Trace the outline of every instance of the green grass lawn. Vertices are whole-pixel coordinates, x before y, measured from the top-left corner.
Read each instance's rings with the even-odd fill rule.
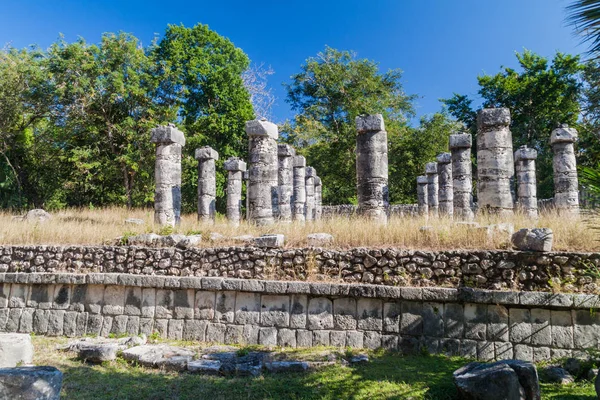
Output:
[[[439,356],[405,356],[379,352],[370,354],[371,361],[363,365],[344,367],[339,365],[308,373],[269,374],[259,377],[240,377],[236,378],[216,377],[159,371],[131,365],[121,360],[94,366],[85,364],[74,358],[74,354],[54,350],[56,345],[67,341],[34,336],[36,354],[34,362],[38,365],[54,365],[64,373],[62,398],[83,400],[126,399],[140,400],[145,399],[224,399],[228,400],[241,399],[456,399],[456,392],[452,380],[452,372],[469,361],[464,359]],[[586,382],[563,386],[542,384],[542,399],[596,399],[592,382]],[[290,359],[304,354],[290,354]]]

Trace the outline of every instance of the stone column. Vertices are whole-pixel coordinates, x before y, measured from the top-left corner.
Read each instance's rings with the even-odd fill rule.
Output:
[[[305,221],[306,190],[305,188],[306,166],[306,161],[304,156],[295,156],[293,159],[293,195],[292,199],[293,217],[294,221]]]
[[[322,218],[322,183],[321,178],[317,176],[314,181],[315,183],[315,220],[321,220]]]
[[[453,186],[451,157],[451,153],[441,153],[436,157],[437,162],[439,189],[438,197],[439,199],[439,209],[440,215],[452,217],[453,213]]]
[[[316,176],[316,172],[314,168],[309,166],[310,167],[306,167],[305,189],[306,193],[305,218],[306,221],[313,221],[315,214],[315,186],[314,181]]]
[[[579,214],[579,204],[578,181],[576,160],[574,148],[574,143],[578,137],[578,133],[574,128],[570,128],[565,123],[558,128],[552,131],[550,141],[554,155],[553,156],[554,185],[555,189],[554,206],[559,212],[575,214]]]
[[[537,151],[524,145],[518,148],[514,154],[517,185],[518,209],[530,218],[537,218],[538,214],[537,197],[536,180],[535,161],[537,157]]]
[[[197,209],[199,221],[209,221],[214,222],[216,210],[215,206],[216,198],[216,173],[215,162],[219,157],[217,152],[209,146],[205,146],[195,150],[195,159],[198,160],[198,168]]]
[[[154,201],[155,215],[155,223],[162,225],[168,225],[172,226],[179,225],[180,221],[181,205],[181,156],[182,148],[185,144],[185,138],[183,133],[172,124],[151,129],[151,141],[157,144],[156,151],[155,174],[155,197]]]
[[[278,204],[277,215],[281,221],[290,222],[292,218],[291,201],[293,193],[293,166],[292,159],[295,155],[295,151],[292,146],[285,144],[278,144]]]
[[[224,169],[228,171],[227,192],[227,220],[233,225],[238,226],[241,219],[241,208],[242,186],[243,174],[247,167],[245,162],[236,157],[232,157],[225,161],[224,165]]]
[[[509,108],[490,108],[480,110],[477,116],[478,131],[477,135],[478,187],[478,201],[479,209],[508,216],[513,214],[513,195],[511,191],[511,183],[514,179],[514,164],[512,140],[512,135],[509,127],[511,120]]]
[[[427,216],[428,214],[428,182],[427,176],[423,175],[421,176],[417,176],[417,189],[418,207],[418,211],[419,215],[423,216]]]
[[[472,206],[472,167],[471,158],[472,136],[469,134],[452,134],[449,139],[449,146],[451,151],[452,161],[453,202],[454,214],[460,219],[466,221],[472,221],[474,217]]]
[[[431,162],[426,164],[427,187],[428,205],[428,215],[432,217],[438,217],[439,209],[439,188],[438,175],[437,162]]]
[[[263,119],[264,120],[254,120],[246,122],[246,132],[249,137],[249,152],[248,185],[247,189],[248,203],[247,215],[248,221],[257,225],[269,225],[274,223],[274,219],[273,204],[276,200],[278,183],[278,151],[277,147],[278,129],[276,125]]]
[[[389,205],[388,180],[388,159],[387,134],[385,130],[383,116],[379,114],[356,117],[357,136],[356,147],[356,161],[358,208],[359,214],[383,223],[387,223],[387,209]]]

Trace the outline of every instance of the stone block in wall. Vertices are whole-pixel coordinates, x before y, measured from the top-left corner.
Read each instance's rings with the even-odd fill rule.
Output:
[[[301,294],[292,294],[290,300],[290,328],[306,328],[307,322],[307,312],[308,296]]]
[[[140,322],[140,317],[138,316],[128,316],[126,328],[126,334],[130,336],[136,336],[139,334]]]
[[[397,302],[388,303],[387,302],[383,304],[383,331],[385,332],[400,333],[401,308],[401,304]]]
[[[364,333],[361,331],[347,331],[346,334],[346,346],[352,348],[364,348]]]
[[[575,310],[573,314],[574,320],[574,344],[575,348],[583,349],[594,348],[600,348],[600,314],[595,310]]]
[[[265,346],[276,346],[277,344],[277,329],[273,327],[264,327],[259,329],[259,344]]]
[[[87,326],[88,320],[88,315],[90,315],[86,312],[80,312],[77,314],[76,321],[76,329],[75,336],[77,337],[81,337],[86,335]]]
[[[420,354],[423,349],[427,349],[427,351],[431,354],[437,353],[439,345],[439,339],[435,338],[423,338],[422,336],[418,337],[412,336],[400,335],[398,347],[399,351],[403,354]]]
[[[297,329],[296,332],[296,339],[297,347],[312,347],[313,339],[312,331],[301,329]]]
[[[216,293],[215,304],[215,321],[226,323],[233,323],[235,314],[235,304],[236,292],[226,291],[220,291]]]
[[[330,331],[328,330],[315,330],[317,331],[313,331],[313,346],[329,346],[330,344]]]
[[[468,339],[464,339],[461,341],[460,350],[460,356],[465,358],[472,359],[477,359],[477,346],[479,342],[475,340]]]
[[[71,290],[71,285],[67,284],[54,284],[53,302],[52,307],[54,309],[61,309],[65,310],[69,308],[70,304]]]
[[[5,329],[9,314],[9,309],[7,308],[0,308],[0,331],[5,332],[7,331]]]
[[[43,309],[36,309],[33,315],[33,325],[32,330],[35,334],[42,335],[46,334],[48,327],[48,311]],[[2,329],[1,320],[0,322],[0,330]],[[1,310],[0,313],[1,315]]]
[[[533,347],[533,361],[537,363],[538,362],[547,361],[551,359],[551,352],[549,347]]]
[[[167,338],[168,332],[168,327],[169,319],[155,319],[154,321],[154,325],[153,332],[156,332],[159,336],[160,338],[165,339]]]
[[[383,330],[383,302],[378,299],[366,299],[362,298],[357,301],[358,328],[362,330],[379,331]]]
[[[398,335],[381,335],[381,345],[380,347],[386,350],[391,351],[395,351],[398,349],[399,343],[399,339]]]
[[[195,298],[194,314],[194,318],[204,320],[213,320],[215,317],[215,300],[216,296],[215,292],[202,290],[200,291],[196,291]]]
[[[253,345],[259,343],[259,337],[260,329],[258,326],[254,325],[246,324],[248,325],[244,325],[243,332],[243,344]]]
[[[448,338],[462,338],[464,333],[464,309],[462,304],[454,303],[446,303],[444,306],[444,336]]]
[[[104,297],[102,311],[103,315],[119,315],[123,314],[125,299],[125,287],[118,286],[114,285],[105,286]],[[56,297],[55,300],[56,303]]]
[[[260,324],[263,326],[289,327],[290,323],[290,298],[286,295],[263,295],[260,300],[262,304],[260,308]]]
[[[342,348],[346,346],[346,331],[330,331],[330,345],[334,347]]]
[[[126,334],[128,317],[127,315],[116,315],[118,316],[114,316],[112,321],[112,325],[110,329],[110,333],[119,336]]]
[[[524,343],[529,344],[531,341],[532,330],[531,332],[531,313],[529,309],[519,308],[510,308],[509,313],[509,340],[514,343]]]
[[[49,291],[54,287],[47,285],[38,285],[31,285],[30,295],[27,301],[27,307],[30,307],[38,309],[48,309],[52,308],[52,300],[53,292]],[[1,286],[0,289],[0,303],[2,303],[2,299]]]
[[[154,319],[152,318],[141,317],[139,321],[139,334],[146,334],[144,335],[149,336],[153,333],[154,329]]]
[[[238,344],[242,343],[243,339],[243,333],[244,325],[227,325],[225,333],[225,339],[224,344]]]
[[[137,316],[141,315],[142,307],[142,287],[126,287],[125,291],[125,295],[124,314],[126,315]]]
[[[333,320],[333,307],[332,302],[329,298],[319,297],[317,298],[310,298],[308,305],[308,328],[312,330],[326,329],[330,329],[334,327]]]
[[[357,328],[357,308],[356,299],[352,298],[338,298],[333,300],[333,310],[334,328],[344,330],[353,330]]]
[[[261,295],[257,293],[243,292],[238,292],[236,296],[235,309],[235,324],[259,324],[261,317]]]
[[[28,333],[32,332],[33,318],[34,309],[32,308],[24,308],[22,311],[19,323],[19,327],[18,332],[23,333]]]
[[[533,362],[533,350],[534,348],[526,344],[514,344],[513,350],[515,359],[529,362]]]
[[[573,323],[571,313],[571,311],[562,311],[552,310],[550,313],[552,344],[552,348],[569,349],[573,348],[574,341],[573,338]]]
[[[226,327],[226,325],[221,323],[208,323],[206,331],[206,342],[213,343],[224,343],[224,338]]]
[[[444,305],[441,303],[434,303],[425,302],[423,305],[423,333],[425,336],[436,337],[440,338],[444,337],[444,322],[443,318],[444,312]]]
[[[65,311],[63,310],[48,310],[48,328],[46,334],[49,336],[63,336],[63,326]]]
[[[290,347],[295,348],[296,346],[296,334],[295,330],[289,329],[280,329],[278,330],[277,339],[277,345],[283,347]]]
[[[508,341],[509,337],[508,324],[508,310],[506,307],[499,305],[488,305],[487,314],[488,321],[486,339],[494,341]]]
[[[513,359],[513,344],[509,342],[494,342],[494,346],[495,356],[496,360],[504,360]]]
[[[477,341],[477,359],[480,361],[491,361],[495,359],[495,349],[494,342],[490,341]]]
[[[83,284],[72,285],[71,291],[71,295],[70,304],[68,310],[72,311],[83,312],[85,311],[85,301],[87,289],[87,285]]]
[[[563,359],[572,357],[572,350],[570,349],[566,349],[550,348],[550,357],[552,360],[559,359]]]
[[[91,285],[91,284],[87,286],[85,301],[85,311],[92,314],[100,314],[102,311],[103,302],[104,294],[104,285]]]
[[[156,298],[156,289],[152,288],[142,288],[141,309],[141,317],[154,318],[155,314]]]
[[[8,307],[8,299],[10,295],[10,284],[6,283],[0,283],[0,308],[4,308]]]
[[[164,319],[168,319],[173,318],[174,300],[174,291],[169,289],[157,289],[156,292],[155,315],[155,318]]]
[[[205,336],[206,330],[208,323],[202,320],[191,320],[187,319],[189,320],[185,320],[182,334],[183,340],[192,341],[198,341],[202,342],[205,340]]]
[[[103,319],[102,315],[98,314],[89,314],[88,312],[88,318],[86,330],[86,334],[88,335],[97,336],[101,334],[103,323]]]
[[[178,289],[173,291],[174,296],[173,307],[173,317],[176,319],[192,319],[194,316],[194,289]]]
[[[26,300],[28,296],[28,291],[30,287],[25,284],[11,283],[10,296],[8,302],[8,307],[13,308],[22,308],[26,306]]]
[[[461,347],[461,343],[459,339],[440,339],[440,353],[444,354],[448,356],[459,356],[461,352],[460,345]]]
[[[550,310],[544,309],[534,309],[536,308],[530,310],[531,326],[531,344],[538,346],[548,346],[552,344],[552,339],[550,321]]]
[[[402,315],[400,325],[400,334],[405,335],[420,336],[423,332],[423,304],[419,302],[406,301],[401,303]]]
[[[73,311],[66,311],[64,315],[63,324],[63,335],[69,337],[75,337],[76,335],[77,317],[78,313]]]
[[[19,324],[22,311],[22,308],[10,308],[8,314],[8,318],[6,322],[4,331],[9,333],[13,333],[18,331]]]

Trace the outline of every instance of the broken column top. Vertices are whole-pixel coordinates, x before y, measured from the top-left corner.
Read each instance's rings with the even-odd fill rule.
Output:
[[[437,156],[436,159],[438,163],[445,164],[451,163],[452,161],[451,153],[449,153],[445,152],[447,153],[442,153]]]
[[[316,177],[316,170],[312,167],[308,166],[307,168],[306,166],[306,177]]]
[[[535,160],[537,157],[537,152],[535,149],[527,147],[528,146],[525,145],[521,146],[515,151],[514,156],[515,161],[526,160]]]
[[[279,137],[277,125],[264,119],[259,120],[253,120],[245,122],[245,127],[246,133],[250,136],[264,137],[268,137],[276,140]]]
[[[169,124],[166,126],[159,126],[151,130],[151,142],[155,143],[168,144],[172,144],[176,143],[182,145],[180,146],[185,146],[185,137],[183,132],[178,129],[174,124]]]
[[[295,156],[295,149],[291,146],[287,144],[278,144],[278,156],[281,157],[291,157]]]
[[[425,169],[426,174],[436,174],[438,173],[437,168],[437,162],[430,162],[426,164]]]
[[[293,167],[306,167],[306,160],[304,156],[294,156],[293,159]]]
[[[245,162],[240,159],[236,157],[231,157],[224,162],[224,169],[228,171],[242,171],[242,172],[246,171],[247,167],[247,166],[246,162]]]
[[[204,146],[195,150],[195,159],[198,160],[207,160],[211,159],[218,160],[219,158],[218,152],[209,146]]]
[[[321,186],[322,182],[321,184],[321,178],[317,176],[314,178],[314,182],[315,186]]]
[[[371,132],[376,131],[385,131],[384,120],[382,114],[373,114],[371,115],[367,115],[357,116],[355,119],[357,131],[359,133]]]
[[[468,148],[472,147],[472,138],[471,134],[465,133],[462,133],[458,134],[454,134],[450,135],[449,140],[449,145],[450,149],[457,148]]]
[[[507,126],[511,124],[511,119],[510,110],[507,108],[486,108],[479,111],[477,115],[477,125],[478,129],[487,128],[498,126]]]
[[[419,176],[417,176],[417,184],[427,184],[428,182],[427,176],[423,175]]]
[[[578,137],[578,133],[576,129],[572,128],[569,128],[567,124],[561,124],[560,127],[553,130],[551,135],[550,142],[551,144],[560,143],[572,143],[576,141]]]

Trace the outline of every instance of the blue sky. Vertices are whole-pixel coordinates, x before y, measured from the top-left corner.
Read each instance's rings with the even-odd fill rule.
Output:
[[[455,92],[477,96],[477,74],[499,72],[501,65],[516,67],[515,52],[526,48],[550,58],[556,52],[579,53],[585,51],[564,21],[567,0],[380,0],[361,1],[355,0],[252,1],[106,0],[102,1],[44,0],[15,0],[4,2],[0,16],[0,44],[9,43],[16,47],[38,44],[45,48],[62,33],[69,42],[81,35],[90,42],[97,42],[103,32],[127,31],[148,44],[156,34],[160,35],[169,23],[191,26],[199,22],[227,37],[246,52],[253,61],[271,66],[276,72],[269,79],[278,99],[273,111],[273,120],[280,122],[294,115],[285,101],[285,91],[282,86],[306,59],[324,49],[325,45],[340,49],[357,51],[358,56],[378,61],[381,69],[399,68],[404,71],[403,80],[406,92],[420,96],[415,105],[418,116],[438,111],[441,106],[438,99],[449,97]]]

